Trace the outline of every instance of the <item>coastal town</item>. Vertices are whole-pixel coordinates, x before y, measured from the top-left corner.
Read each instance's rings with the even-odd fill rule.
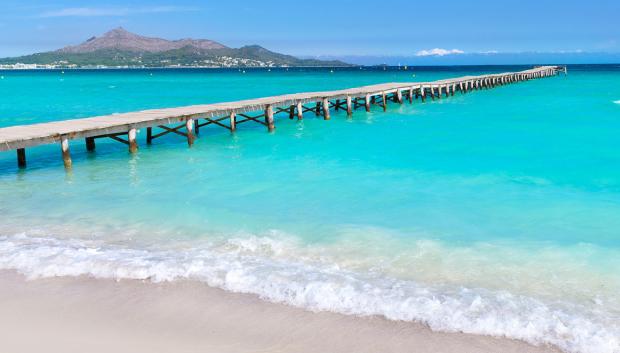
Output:
[[[188,64],[184,64],[176,63],[170,60],[161,60],[158,65],[148,65],[142,64],[138,58],[135,65],[79,65],[66,61],[62,61],[46,64],[17,63],[9,64],[0,64],[0,70],[32,70],[41,69],[45,70],[54,69],[128,69],[136,68],[135,69],[160,67],[163,68],[237,68],[235,67],[254,68],[289,67],[289,65],[283,64],[278,64],[273,61],[266,61],[244,58],[226,56],[223,56],[210,59],[198,60]]]

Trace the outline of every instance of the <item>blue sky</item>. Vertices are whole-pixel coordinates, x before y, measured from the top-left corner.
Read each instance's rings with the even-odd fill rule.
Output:
[[[55,49],[80,42],[118,26],[139,34],[175,39],[187,37],[212,39],[234,47],[250,44],[259,44],[272,50],[300,56],[375,56],[427,57],[458,56],[462,54],[540,52],[566,53],[597,52],[620,53],[620,0],[560,1],[537,0],[505,1],[496,0],[428,1],[396,0],[383,1],[341,0],[282,1],[278,0],[248,1],[127,0],[91,1],[54,0],[50,1],[16,0],[1,0],[0,23],[0,57],[12,56]]]

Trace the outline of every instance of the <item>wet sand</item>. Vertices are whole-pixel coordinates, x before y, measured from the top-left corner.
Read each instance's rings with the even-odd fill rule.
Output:
[[[87,278],[60,278],[29,280],[14,272],[0,271],[0,352],[20,353],[24,352],[103,353],[118,352],[209,352],[224,353],[269,352],[373,353],[382,352],[484,353],[551,353],[560,351],[550,347],[535,347],[519,341],[459,333],[436,333],[420,324],[390,321],[379,317],[356,317],[324,312],[314,313],[287,306],[265,302],[252,295],[230,293],[195,282],[155,283],[128,280],[120,282]]]

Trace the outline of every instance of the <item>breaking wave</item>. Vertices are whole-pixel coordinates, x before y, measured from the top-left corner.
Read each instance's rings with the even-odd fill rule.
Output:
[[[0,236],[0,269],[16,270],[30,278],[61,276],[89,276],[97,278],[149,280],[155,282],[181,280],[195,280],[230,291],[255,294],[266,300],[316,311],[328,311],[354,315],[381,315],[391,320],[414,321],[424,323],[434,330],[501,336],[522,340],[534,344],[552,344],[568,352],[591,353],[616,353],[620,343],[620,325],[614,318],[582,309],[579,305],[555,302],[546,302],[526,296],[484,289],[442,285],[429,285],[382,275],[347,270],[326,262],[294,261],[294,254],[285,258],[277,255],[296,250],[290,244],[267,237],[236,238],[227,240],[222,244],[204,243],[167,248],[135,248],[94,241],[22,235]]]

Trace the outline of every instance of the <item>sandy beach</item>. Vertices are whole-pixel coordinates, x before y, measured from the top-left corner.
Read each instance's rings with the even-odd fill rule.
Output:
[[[355,317],[323,312],[314,313],[282,305],[267,303],[252,295],[230,293],[195,282],[182,282],[158,284],[138,281],[117,281],[86,278],[61,278],[29,280],[14,272],[2,271],[0,277],[0,351],[13,353],[32,352],[214,352],[222,353],[261,352],[389,352],[484,353],[501,352],[538,353],[559,351],[549,347],[536,347],[514,340],[456,333],[436,333],[419,324],[389,321],[378,317]]]

